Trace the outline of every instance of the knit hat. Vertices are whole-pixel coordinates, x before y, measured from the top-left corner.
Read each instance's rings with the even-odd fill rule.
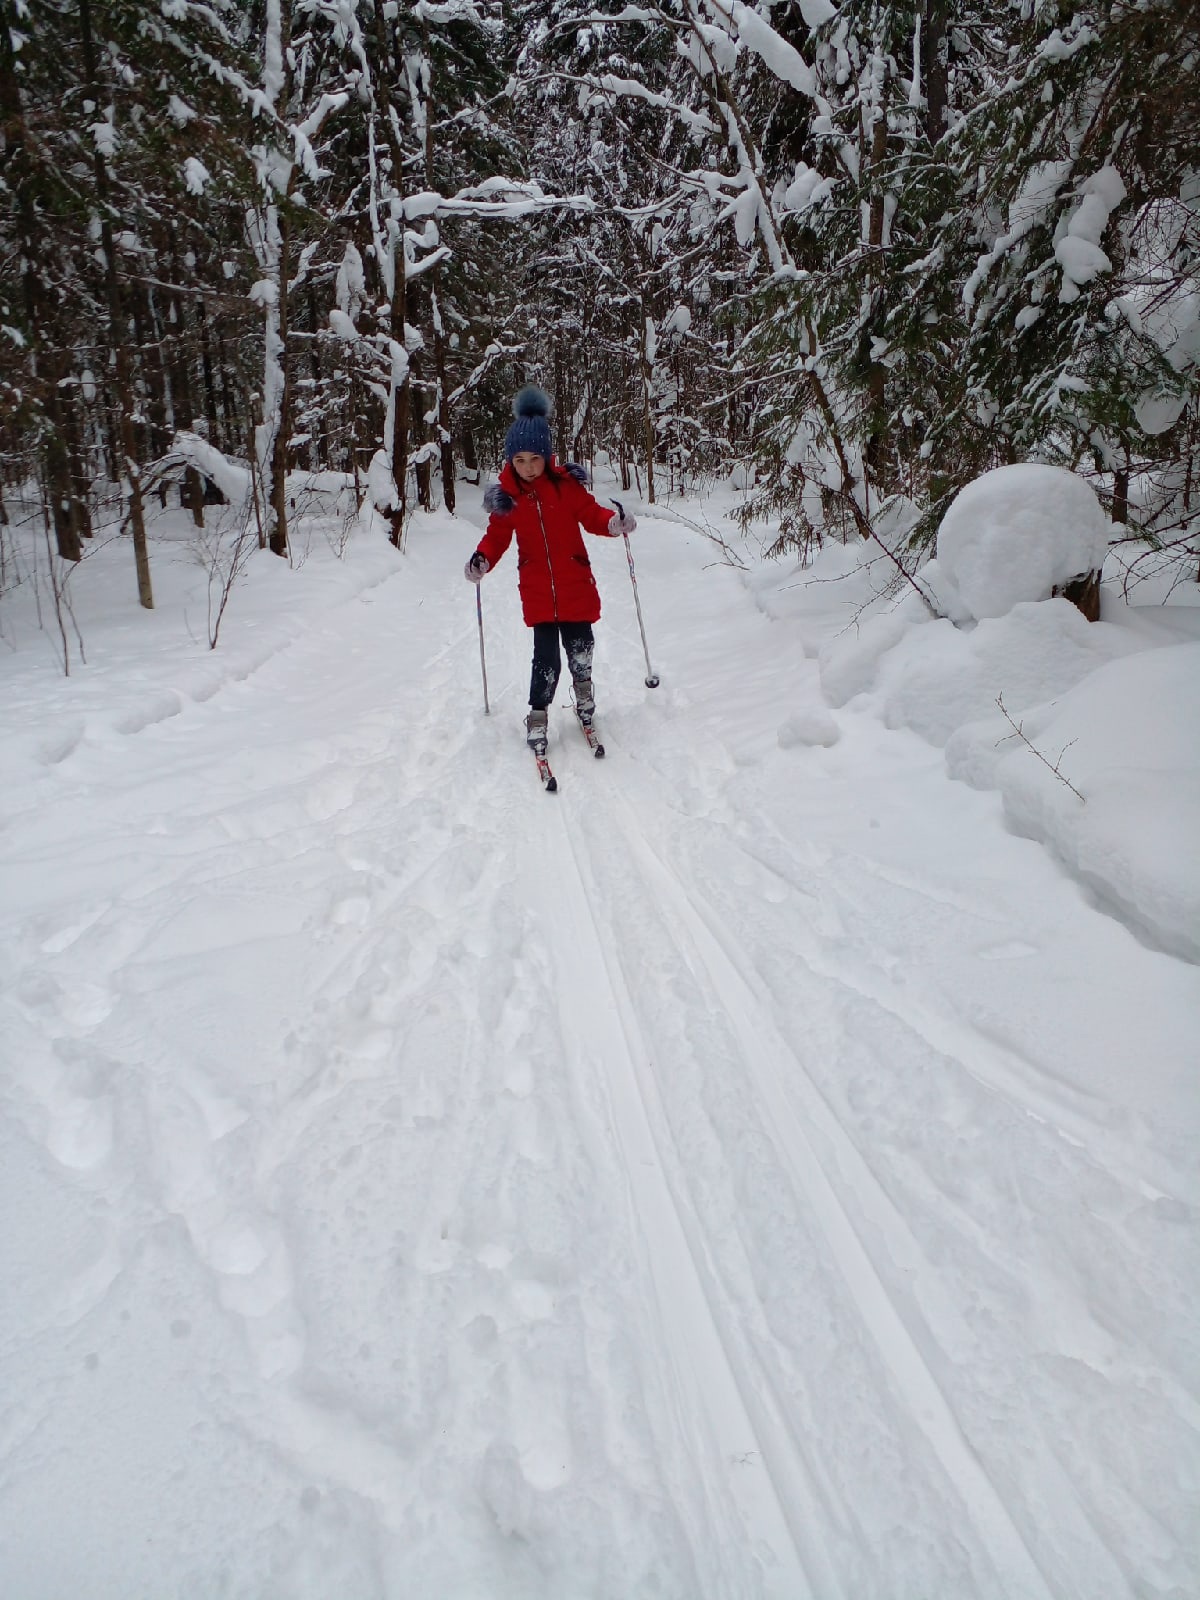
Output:
[[[508,430],[505,440],[505,459],[510,462],[517,453],[527,452],[541,456],[548,461],[554,452],[548,418],[551,408],[551,402],[547,394],[536,385],[527,385],[518,392],[513,401],[513,412],[516,419]]]

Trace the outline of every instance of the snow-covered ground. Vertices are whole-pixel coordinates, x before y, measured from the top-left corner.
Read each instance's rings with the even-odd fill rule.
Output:
[[[1200,609],[1150,607],[1088,627],[1063,601],[1023,604],[970,630],[926,620],[916,596],[862,609],[887,569],[833,549],[814,568],[736,571],[693,526],[711,507],[638,508],[637,574],[659,689],[650,692],[621,543],[592,547],[604,597],[595,680],[608,760],[594,763],[562,705],[551,714],[558,795],[543,795],[520,739],[529,661],[510,558],[482,586],[492,716],[483,716],[474,594],[460,571],[482,521],[472,491],[464,514],[416,519],[406,554],[357,536],[338,561],[315,521],[300,571],[261,555],[233,591],[216,653],[206,650],[205,581],[182,540],[155,546],[156,612],[139,613],[128,549],[98,550],[75,586],[87,661],[65,678],[26,616],[30,587],[3,600],[0,818],[0,1587],[7,1600],[956,1600],[1186,1600],[1200,1592],[1198,1238],[1197,729],[1179,710],[1195,695]],[[1057,777],[1010,733],[996,696],[1054,765]]]

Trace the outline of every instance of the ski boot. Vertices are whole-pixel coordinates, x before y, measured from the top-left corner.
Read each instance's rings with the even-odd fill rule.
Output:
[[[593,686],[591,679],[575,679],[573,683],[574,709],[582,731],[589,747],[596,758],[603,758],[606,752],[604,746],[600,741],[593,724],[595,709]]]
[[[548,731],[548,711],[544,709],[531,709],[526,719],[527,744],[536,756],[543,759],[547,753]]]
[[[575,711],[582,726],[586,728],[591,727],[595,712],[594,691],[592,679],[574,679],[573,684]]]

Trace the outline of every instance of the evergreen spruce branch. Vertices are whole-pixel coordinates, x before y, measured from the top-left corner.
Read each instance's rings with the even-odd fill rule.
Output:
[[[590,12],[551,23],[547,28],[546,38],[550,39],[567,32],[575,32],[586,27],[612,27],[623,24],[630,25],[651,26],[646,13],[651,12],[657,25],[683,32],[688,30],[689,24],[660,5],[649,4],[627,7],[620,13]]]
[[[932,617],[939,620],[941,614],[929,593],[921,586],[895,553],[883,541],[875,531],[853,494],[843,491],[843,495],[864,537],[873,540],[895,567],[900,578],[915,591]]]
[[[874,540],[897,569],[900,576],[918,595],[932,616],[936,619],[940,614],[932,598],[908,571],[893,551],[879,538],[851,486],[853,481],[845,449],[829,397],[821,380],[815,369],[810,369],[809,375],[812,391],[824,418],[829,438],[837,456],[842,475],[842,487],[832,492],[849,512],[864,540]]]
[[[695,38],[709,66],[709,77],[701,75],[697,64],[693,63],[693,70],[700,81],[700,88],[712,101],[718,122],[725,125],[727,142],[738,152],[742,170],[750,175],[759,192],[756,221],[774,271],[794,266],[775,219],[771,196],[766,184],[760,150],[746,119],[745,113],[725,73],[721,71],[710,39],[697,11],[695,0],[684,0],[685,15]],[[713,0],[715,8],[720,11],[719,0]]]
[[[561,82],[592,88],[598,96],[604,95],[609,109],[621,130],[623,144],[642,158],[646,171],[655,171],[672,179],[678,187],[699,194],[707,194],[706,178],[710,175],[710,168],[687,169],[670,160],[662,148],[648,144],[629,120],[620,114],[621,97],[611,86],[600,86],[594,77],[557,70],[546,71],[524,81],[529,84]],[[638,212],[670,207],[675,197],[670,196],[643,207],[623,207],[618,201],[610,208],[617,214],[631,217]],[[660,110],[671,109],[665,102],[655,107]],[[736,180],[731,176],[728,181],[732,185]]]
[[[604,74],[598,77],[592,74],[575,74],[560,70],[552,70],[538,75],[529,81],[534,83],[552,81],[566,83],[589,89],[596,97],[612,101],[623,99],[644,103],[652,109],[671,113],[686,125],[696,124],[700,115],[634,79],[619,79],[613,74]],[[720,129],[705,118],[706,125],[693,130],[715,135]]]
[[[1060,751],[1056,762],[1052,763],[1029,739],[1024,733],[1022,726],[1013,719],[1004,704],[1002,694],[996,697],[996,703],[1005,719],[1013,729],[1014,733],[1048,770],[1083,803],[1086,804],[1086,798],[1060,771],[1061,758],[1076,741],[1072,740]]]

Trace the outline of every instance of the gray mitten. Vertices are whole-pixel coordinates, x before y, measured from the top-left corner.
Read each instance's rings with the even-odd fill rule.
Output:
[[[480,551],[476,550],[465,564],[464,575],[467,580],[478,585],[482,578],[490,569],[489,561]]]

